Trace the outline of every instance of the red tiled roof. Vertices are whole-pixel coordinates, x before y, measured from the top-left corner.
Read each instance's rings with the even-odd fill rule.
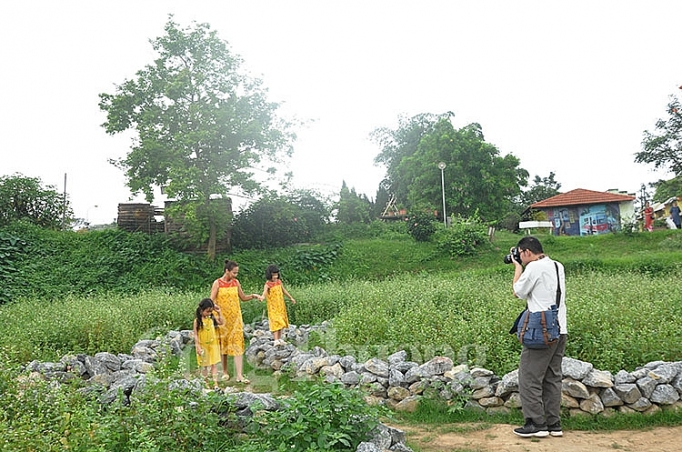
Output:
[[[621,202],[625,202],[634,200],[636,196],[627,195],[605,192],[601,192],[583,189],[575,189],[568,192],[551,197],[535,203],[530,206],[532,208],[541,208],[567,206]]]

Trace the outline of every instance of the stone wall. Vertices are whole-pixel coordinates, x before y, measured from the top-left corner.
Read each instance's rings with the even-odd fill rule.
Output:
[[[318,347],[308,350],[299,349],[295,344],[302,346],[310,331],[321,327],[291,327],[283,334],[292,344],[274,346],[271,333],[267,329],[267,321],[250,330],[250,345],[246,352],[247,359],[252,366],[263,369],[269,368],[276,372],[288,371],[300,378],[311,378],[319,375],[329,382],[340,381],[348,387],[359,387],[367,391],[369,401],[384,403],[395,410],[414,410],[428,388],[446,401],[455,398],[466,401],[466,408],[485,411],[489,413],[504,413],[520,408],[520,397],[518,391],[518,369],[500,377],[484,367],[471,368],[464,364],[457,365],[448,357],[436,357],[423,364],[407,361],[407,351],[399,351],[383,359],[374,358],[358,363],[355,357],[330,354]],[[680,409],[682,390],[682,362],[651,362],[630,372],[622,370],[615,374],[594,368],[592,364],[565,356],[562,365],[563,378],[562,405],[571,415],[588,414],[608,414],[613,412],[650,414],[665,409]]]
[[[320,347],[306,349],[305,345],[311,332],[325,330],[329,325],[290,327],[284,331],[285,344],[275,346],[266,322],[246,326],[245,331],[249,344],[245,354],[248,361],[255,368],[272,370],[274,378],[285,371],[301,379],[322,378],[329,383],[338,382],[350,388],[359,388],[367,393],[367,402],[385,404],[395,410],[413,411],[427,392],[445,400],[463,400],[466,408],[491,413],[507,413],[520,407],[518,388],[518,369],[500,377],[482,367],[469,368],[466,364],[456,364],[448,357],[438,356],[424,363],[410,362],[406,350],[398,351],[383,359],[374,357],[359,363],[355,356],[330,354]],[[570,415],[607,415],[614,412],[644,414],[682,407],[682,362],[651,362],[630,372],[621,370],[617,373],[595,369],[592,364],[565,356],[562,364],[563,378],[562,405]],[[26,367],[27,374],[21,378],[45,378],[57,384],[78,378],[88,383],[83,390],[94,393],[103,404],[112,403],[122,393],[126,402],[137,391],[143,390],[147,375],[164,353],[171,353],[186,360],[194,351],[192,331],[171,331],[163,338],[156,340],[142,340],[133,346],[130,354],[113,354],[103,351],[94,355],[66,355],[57,362],[31,362]],[[361,444],[357,451],[410,451],[399,438],[405,438],[402,432],[384,426],[377,430],[372,441]],[[268,409],[279,409],[279,403],[268,394],[252,394],[229,387],[221,390],[235,404],[242,415],[251,415],[250,406],[255,400]],[[170,382],[169,389],[186,388],[196,391],[198,397],[206,393],[203,382],[193,374]]]

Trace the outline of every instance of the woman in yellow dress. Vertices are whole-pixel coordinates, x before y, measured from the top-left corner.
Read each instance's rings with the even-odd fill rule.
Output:
[[[284,287],[280,278],[280,271],[278,267],[274,265],[269,265],[266,270],[266,281],[261,299],[267,298],[267,305],[269,328],[273,334],[275,346],[284,345],[285,341],[281,337],[283,329],[289,326],[288,318],[284,298],[284,294],[295,304],[295,300]]]
[[[216,329],[217,326],[223,324],[223,319],[220,312],[220,308],[214,305],[213,301],[209,298],[204,298],[199,304],[197,308],[193,325],[194,336],[197,359],[197,365],[201,369],[201,373],[204,378],[208,378],[208,369],[210,368],[214,383],[214,388],[218,388],[218,381],[217,368],[216,364],[220,362],[220,351]]]
[[[226,259],[224,269],[224,275],[213,282],[210,298],[220,307],[224,322],[218,329],[223,376],[222,379],[226,381],[230,378],[228,371],[228,356],[233,356],[236,375],[236,381],[247,384],[251,382],[243,377],[243,362],[244,346],[243,323],[240,301],[248,301],[255,298],[262,300],[261,296],[257,294],[245,295],[237,278],[239,267],[237,263]]]

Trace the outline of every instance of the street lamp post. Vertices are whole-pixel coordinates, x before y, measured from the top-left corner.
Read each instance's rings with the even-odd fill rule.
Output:
[[[447,222],[446,207],[445,200],[444,179],[444,169],[446,168],[446,164],[443,162],[438,163],[438,167],[441,171],[441,182],[442,190],[443,212],[443,216],[444,226],[447,227]]]

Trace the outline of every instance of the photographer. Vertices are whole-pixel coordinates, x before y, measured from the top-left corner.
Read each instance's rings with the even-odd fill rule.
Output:
[[[525,426],[514,429],[515,434],[522,437],[531,437],[562,436],[560,420],[561,391],[562,387],[562,360],[566,346],[567,330],[565,298],[565,275],[563,265],[551,259],[544,254],[540,241],[536,237],[526,236],[519,241],[516,248],[512,248],[510,255],[505,257],[505,262],[510,261],[514,264],[513,290],[516,297],[527,301],[527,311],[534,312],[545,311],[557,304],[557,294],[559,293],[558,319],[559,323],[559,339],[544,349],[537,349],[524,346],[521,354],[519,368],[519,390]]]

